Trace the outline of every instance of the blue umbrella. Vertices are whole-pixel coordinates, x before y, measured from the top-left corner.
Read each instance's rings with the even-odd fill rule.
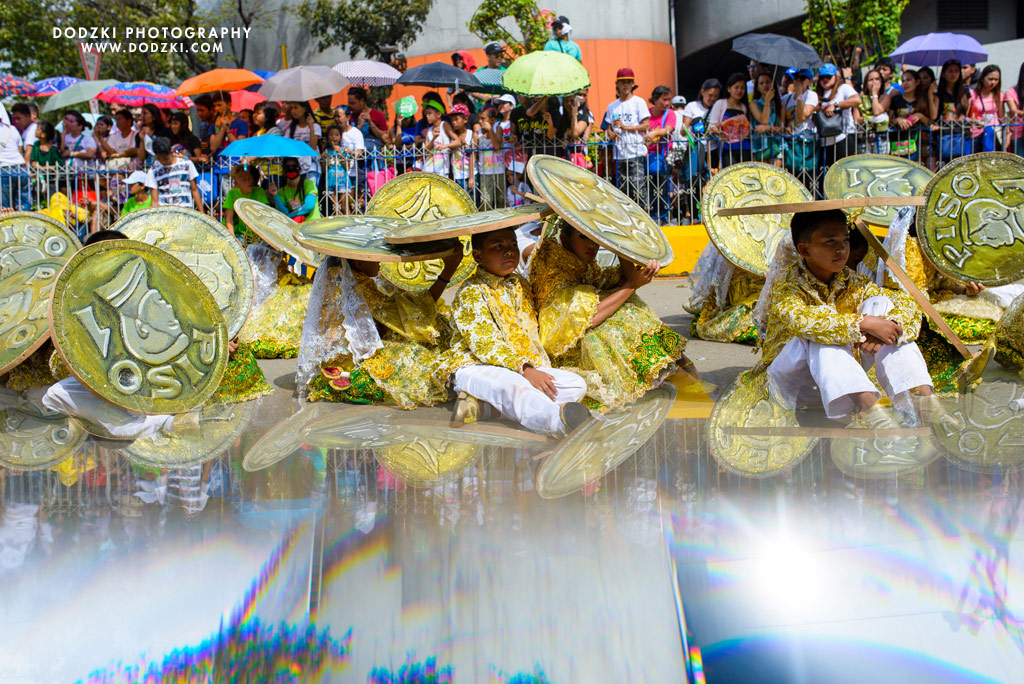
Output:
[[[264,79],[264,81],[275,75],[276,72],[272,71],[256,70],[251,70],[251,71]],[[257,92],[262,85],[262,83],[256,84],[246,87],[245,90],[252,92]]]
[[[890,56],[893,60],[916,66],[940,66],[950,59],[957,59],[963,64],[970,64],[988,60],[988,53],[977,40],[965,34],[949,33],[930,33],[925,35],[914,37],[899,46]]]
[[[227,146],[220,154],[226,157],[300,157],[319,156],[319,152],[304,142],[283,136],[275,135],[265,135],[261,136],[245,138],[234,142]]]
[[[813,47],[791,37],[768,33],[751,33],[733,39],[732,50],[766,65],[800,68],[816,68],[822,66],[822,61]]]
[[[57,76],[39,80],[34,83],[36,90],[34,94],[35,97],[50,96],[54,95],[75,84],[82,81],[82,79],[68,76]]]

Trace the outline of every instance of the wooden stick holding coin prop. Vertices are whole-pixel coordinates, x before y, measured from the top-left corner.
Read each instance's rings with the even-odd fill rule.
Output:
[[[859,197],[796,203],[765,205],[724,209],[718,211],[718,216],[733,216],[763,214],[801,213],[805,212],[874,206],[924,206],[927,198],[921,195],[906,197]],[[880,264],[884,263],[908,292],[939,331],[945,335],[964,358],[969,360],[976,358],[935,309],[928,298],[909,277],[885,249],[882,244],[861,219],[857,219],[855,224],[879,258]]]

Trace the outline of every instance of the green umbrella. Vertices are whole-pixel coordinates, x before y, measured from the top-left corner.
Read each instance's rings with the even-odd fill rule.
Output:
[[[118,80],[107,79],[91,81],[81,81],[70,86],[50,98],[42,111],[47,112],[68,108],[74,105],[94,99],[102,90],[118,84]]]
[[[533,97],[566,95],[590,86],[590,75],[578,60],[563,53],[551,51],[539,51],[530,53],[516,59],[505,72],[503,82],[505,88],[512,92]]]

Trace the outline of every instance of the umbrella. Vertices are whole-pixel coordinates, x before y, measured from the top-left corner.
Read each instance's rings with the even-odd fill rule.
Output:
[[[107,88],[118,84],[118,81],[110,79],[91,81],[82,81],[66,88],[49,99],[43,108],[42,112],[48,112],[68,108],[74,105],[94,99],[101,92]]]
[[[238,90],[254,84],[263,83],[265,79],[251,71],[244,69],[233,69],[219,68],[197,75],[182,82],[175,92],[179,95],[188,95],[213,92],[224,90]]]
[[[801,68],[816,68],[822,66],[822,60],[814,49],[809,45],[791,37],[768,33],[763,34],[751,33],[733,39],[732,50],[764,64],[786,67]]]
[[[968,35],[953,33],[930,33],[912,38],[901,45],[889,56],[895,60],[917,66],[941,66],[946,60],[957,59],[964,65],[988,60],[988,53],[977,40]]]
[[[141,81],[139,82],[123,82],[117,83],[105,89],[97,95],[96,99],[114,104],[119,104],[131,107],[137,107],[152,103],[159,108],[187,109],[193,104],[188,97],[178,97],[174,90],[167,86]]]
[[[504,71],[500,69],[496,69],[485,67],[477,70],[474,74],[483,86],[479,92],[483,92],[493,94],[503,94],[509,91],[503,86]]]
[[[370,60],[340,62],[332,68],[347,79],[352,85],[376,87],[393,85],[401,76],[401,72],[387,64]]]
[[[231,110],[234,112],[239,112],[246,109],[254,109],[255,104],[266,101],[265,97],[259,94],[245,90],[230,91],[231,103]]]
[[[35,87],[33,83],[25,79],[8,74],[0,75],[0,96],[30,96],[35,92]]]
[[[259,70],[252,70],[253,73],[261,77],[265,81],[275,75],[276,72],[271,71]],[[258,83],[246,87],[245,90],[252,92],[257,92],[262,85],[262,83]]]
[[[454,87],[462,90],[473,91],[479,91],[483,86],[473,74],[444,63],[437,61],[412,68],[403,73],[396,83],[400,85],[414,85],[436,87]]]
[[[280,71],[265,81],[257,92],[270,100],[281,101],[309,101],[325,95],[332,95],[342,90],[349,85],[349,80],[328,66],[301,66]]]
[[[60,92],[73,85],[82,81],[82,79],[68,76],[57,76],[36,81],[34,85],[35,87],[34,97],[42,97],[55,95]]]
[[[504,73],[503,83],[505,88],[512,92],[534,97],[566,95],[590,86],[589,74],[579,61],[569,55],[552,51],[536,51],[515,59]]]
[[[256,137],[250,137],[235,141],[222,150],[220,154],[226,157],[300,157],[319,156],[318,152],[305,142],[278,135],[263,135]]]

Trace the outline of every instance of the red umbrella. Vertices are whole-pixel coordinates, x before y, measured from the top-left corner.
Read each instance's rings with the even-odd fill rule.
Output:
[[[158,108],[171,109],[187,109],[193,105],[192,101],[186,97],[178,97],[173,90],[166,86],[145,82],[122,82],[105,89],[97,95],[96,99],[110,103],[134,107],[142,106],[146,104],[155,104]]]
[[[246,109],[254,109],[255,104],[266,101],[266,97],[258,93],[242,90],[230,91],[231,101],[231,110],[234,112],[239,112]]]

